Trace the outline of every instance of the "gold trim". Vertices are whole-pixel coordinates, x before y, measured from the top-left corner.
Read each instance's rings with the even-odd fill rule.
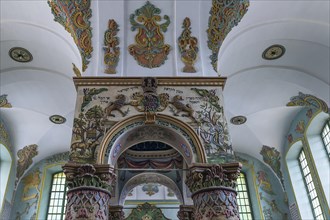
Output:
[[[118,131],[119,130],[127,126],[128,125],[138,121],[143,121],[145,120],[145,116],[143,114],[139,114],[128,118],[122,121],[115,124],[107,133],[103,139],[100,145],[100,149],[97,156],[97,164],[103,164],[105,163],[104,159],[107,147],[109,143],[109,142]],[[196,147],[197,162],[206,163],[206,156],[204,148],[199,138],[195,132],[190,126],[183,122],[177,119],[170,116],[161,114],[157,114],[156,118],[164,120],[178,126],[186,132],[187,132]]]
[[[172,149],[160,151],[155,151],[157,152],[151,151],[152,152],[140,151],[136,151],[128,149],[124,152],[126,152],[127,156],[135,158],[151,158],[149,157],[156,158],[160,158],[177,157],[182,155],[177,151],[178,150]]]
[[[213,86],[218,86],[224,89],[227,78],[225,77],[157,77],[158,86]],[[143,77],[86,77],[72,77],[76,88],[83,86],[141,86],[141,81]]]
[[[13,168],[12,170],[14,164],[13,155],[12,153],[6,145],[1,142],[0,143],[0,144],[4,146],[7,150],[11,158],[10,158],[11,160],[10,169],[6,185],[5,190],[3,197],[2,207],[1,205],[0,209],[0,213],[2,213],[5,200],[6,196],[6,193],[7,195],[9,189],[8,184],[10,180],[13,170]],[[15,198],[14,199],[15,195],[15,188],[13,191],[12,197],[10,202],[12,205],[12,202]]]
[[[256,183],[256,178],[255,169],[254,165],[249,163],[245,163],[241,162],[243,166],[242,167],[242,172],[245,165],[249,171],[252,179],[254,190],[258,204],[259,212],[261,219],[264,220],[263,210],[261,204],[259,193],[259,191],[258,187]],[[246,177],[250,176],[246,174],[248,174],[249,173],[245,173]],[[255,217],[254,215],[253,217]]]
[[[49,169],[52,167],[57,166],[62,166],[66,163],[65,162],[62,162],[58,163],[46,165],[43,169],[42,174],[42,179],[40,191],[38,201],[36,212],[36,219],[39,219],[40,209],[41,204],[42,196],[44,189],[47,171]],[[46,206],[48,207],[48,203]],[[47,210],[45,213],[47,214]]]

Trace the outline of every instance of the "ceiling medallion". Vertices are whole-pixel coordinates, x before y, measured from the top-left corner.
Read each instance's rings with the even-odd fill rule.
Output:
[[[28,62],[32,61],[33,57],[31,53],[26,49],[21,47],[14,47],[9,50],[9,55],[14,61],[21,62],[25,63]]]
[[[285,52],[285,47],[281,45],[273,45],[269,47],[263,52],[262,57],[267,60],[272,60],[277,59],[283,56]]]
[[[66,118],[62,117],[64,116],[58,115],[53,115],[49,117],[50,121],[54,123],[55,124],[62,124],[66,122]]]
[[[239,125],[244,124],[247,120],[248,119],[244,116],[236,116],[232,118],[231,117],[230,122],[235,125]]]

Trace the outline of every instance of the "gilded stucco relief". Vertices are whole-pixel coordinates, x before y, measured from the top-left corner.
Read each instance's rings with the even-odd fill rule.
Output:
[[[196,37],[191,36],[191,23],[190,18],[186,17],[183,22],[182,26],[183,30],[181,34],[178,39],[178,43],[179,51],[181,55],[181,59],[182,61],[185,65],[182,70],[182,72],[191,73],[195,73],[196,71],[194,65],[198,57],[198,50],[199,52],[198,45],[198,41]]]
[[[164,43],[164,37],[163,32],[166,32],[168,27],[170,23],[170,18],[166,15],[163,17],[165,21],[164,23],[160,24],[159,23],[162,19],[160,15],[161,14],[161,10],[153,5],[148,0],[145,5],[138,9],[134,13],[130,15],[131,30],[134,31],[138,29],[138,32],[135,37],[135,44],[131,44],[128,48],[129,53],[132,55],[139,65],[145,67],[149,68],[153,68],[160,67],[166,60],[171,48],[170,45]]]
[[[208,46],[212,53],[210,57],[211,63],[214,69],[217,73],[218,67],[218,57],[220,48],[224,40],[233,27],[237,25],[245,14],[249,6],[249,0],[221,1],[223,0],[212,0],[212,6],[210,12],[209,22],[208,24],[209,26],[207,30],[208,40]]]
[[[108,22],[108,28],[105,32],[104,37],[104,48],[103,46],[104,54],[104,63],[106,66],[106,68],[104,72],[108,74],[116,74],[117,72],[116,68],[118,64],[119,60],[120,53],[119,42],[119,37],[117,37],[117,35],[119,31],[119,26],[115,20],[111,18]]]
[[[82,71],[84,72],[87,68],[91,58],[93,49],[92,44],[92,31],[91,24],[89,20],[92,15],[91,4],[91,0],[75,0],[71,1],[59,0],[48,0],[48,3],[54,16],[54,20],[62,25],[71,35],[80,52],[82,59]]]

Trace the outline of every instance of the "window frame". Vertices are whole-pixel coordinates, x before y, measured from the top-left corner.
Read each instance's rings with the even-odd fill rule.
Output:
[[[244,205],[245,207],[248,206],[250,210],[250,212],[246,212],[242,213],[239,211],[239,213],[240,219],[244,220],[243,216],[240,215],[243,214],[250,214],[252,220],[253,218],[254,220],[254,214],[252,205],[251,200],[250,192],[248,183],[247,178],[247,176],[245,172],[240,172],[240,174],[237,180],[237,185],[236,189],[237,195],[237,203],[240,210],[241,205],[239,205],[239,199],[238,197],[240,193],[242,193],[246,192],[247,196],[248,197],[242,196],[244,197],[240,199],[247,199],[248,201],[248,205]],[[245,185],[244,183],[246,190],[244,191],[239,191],[238,188],[238,180],[239,178],[243,178]],[[248,215],[247,219],[250,219]],[[240,175],[243,174],[243,176]],[[241,185],[243,185],[242,183]]]
[[[320,134],[323,144],[325,148],[326,153],[328,154],[328,158],[330,159],[330,119],[328,119],[325,123],[321,131],[321,134]],[[326,137],[329,138],[329,142],[326,145],[325,140]],[[327,127],[328,131],[325,135],[323,134]]]
[[[49,198],[48,201],[46,215],[46,219],[48,220],[50,215],[54,214],[53,213],[49,213],[50,205],[52,200],[52,196],[51,198],[53,192],[63,192],[62,202],[61,207],[61,217],[59,217],[63,220],[65,219],[66,199],[68,189],[67,186],[66,181],[64,181],[64,190],[62,191],[53,191],[54,181],[55,176],[59,174],[63,174],[65,179],[65,175],[63,171],[59,171],[59,172],[52,173],[51,183],[49,192],[48,197]],[[57,185],[61,185],[63,184],[59,184]],[[61,176],[60,178],[62,178]]]
[[[302,177],[307,195],[308,195],[309,203],[311,209],[313,214],[314,219],[320,219],[324,220],[325,219],[324,212],[322,208],[322,206],[320,202],[320,196],[319,196],[315,185],[315,181],[313,179],[312,172],[310,166],[308,162],[308,158],[307,158],[305,150],[302,148],[299,152],[297,157],[298,163]],[[315,213],[317,207],[319,207],[321,211],[321,215],[317,215],[316,212]],[[307,185],[311,182],[314,188],[310,190],[310,187]],[[315,194],[315,196],[312,200],[311,195],[311,194],[313,191],[314,189]],[[316,201],[318,202],[318,206],[314,207],[314,201]],[[307,183],[307,178],[308,174],[310,177],[310,182]],[[306,175],[304,171],[306,167],[308,170],[307,174]],[[300,159],[302,154],[303,154],[304,158],[302,160]],[[305,161],[306,164],[303,168],[303,161]]]

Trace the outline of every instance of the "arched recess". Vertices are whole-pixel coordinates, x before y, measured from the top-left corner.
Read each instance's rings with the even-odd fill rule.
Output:
[[[145,124],[145,115],[140,114],[126,119],[118,123],[107,132],[101,144],[99,149],[96,150],[97,162],[99,164],[107,163],[115,167],[118,157],[129,148],[135,144],[146,141],[157,141],[165,143],[171,146],[179,152],[183,157],[188,165],[192,163],[206,163],[206,156],[203,145],[195,131],[190,126],[175,118],[167,115],[158,114],[154,124]]]
[[[142,173],[135,176],[128,181],[127,182],[124,186],[120,194],[119,201],[119,205],[124,205],[125,199],[129,192],[135,187],[142,184],[151,183],[157,183],[165,186],[172,190],[175,194],[180,203],[180,204],[184,204],[182,192],[179,189],[173,180],[172,180],[168,177],[162,174],[151,172],[149,173]]]

